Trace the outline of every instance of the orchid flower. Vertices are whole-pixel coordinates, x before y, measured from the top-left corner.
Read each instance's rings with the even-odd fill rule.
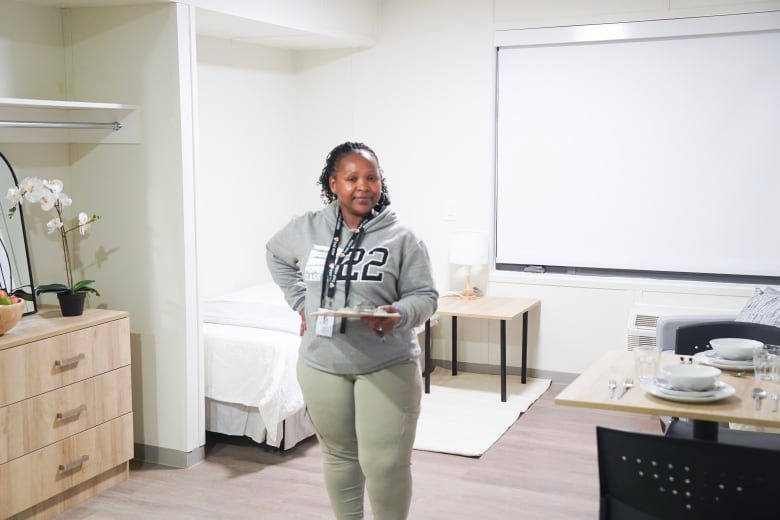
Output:
[[[62,228],[64,224],[63,223],[59,217],[55,217],[57,218],[52,219],[46,224],[48,232],[49,233],[51,233],[57,230]]]
[[[13,204],[8,212],[9,218],[13,216],[19,206],[24,202],[39,203],[43,211],[49,211],[53,209],[57,215],[46,223],[48,233],[59,232],[64,255],[67,284],[51,284],[34,288],[36,293],[49,292],[66,292],[70,293],[83,292],[92,292],[99,295],[98,291],[89,286],[95,280],[83,280],[74,284],[73,279],[71,259],[68,241],[68,233],[78,228],[80,235],[84,236],[91,223],[99,219],[98,215],[89,216],[85,211],[78,214],[77,223],[74,227],[66,228],[63,218],[63,209],[72,204],[72,199],[63,192],[63,182],[58,179],[50,180],[29,177],[22,180],[17,187],[13,187],[8,190],[6,197]]]
[[[90,225],[95,219],[91,218],[84,212],[80,212],[78,216],[78,226],[80,234],[84,236]]]

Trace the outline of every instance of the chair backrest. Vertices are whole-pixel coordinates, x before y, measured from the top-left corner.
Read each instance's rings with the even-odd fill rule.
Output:
[[[780,466],[780,451],[697,440],[621,431],[597,427],[598,462],[600,487],[600,520],[699,519],[709,520],[747,518],[752,514],[762,517],[776,510],[778,487],[777,473]]]
[[[780,327],[765,324],[728,320],[694,324],[679,327],[676,332],[675,353],[683,355],[694,355],[700,352],[711,349],[709,342],[712,338],[733,337],[751,339],[769,344],[780,345]]]

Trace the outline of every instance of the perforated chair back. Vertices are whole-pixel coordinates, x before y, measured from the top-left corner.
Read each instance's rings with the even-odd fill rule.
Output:
[[[597,427],[598,462],[600,486],[600,520],[703,519],[710,520],[748,518],[752,514],[762,518],[776,514],[777,508],[778,480],[777,476],[780,463],[780,451],[621,431]]]
[[[750,339],[756,340],[768,344],[780,345],[780,327],[757,323],[728,320],[694,324],[679,327],[676,332],[675,353],[682,355],[692,355],[711,349],[709,341],[716,338],[731,337]]]

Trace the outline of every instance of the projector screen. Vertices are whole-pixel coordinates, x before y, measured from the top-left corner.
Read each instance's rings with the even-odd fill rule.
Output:
[[[707,31],[709,20],[648,22],[600,26],[638,37],[559,38],[560,30],[538,30],[521,45],[497,45],[496,267],[514,269],[529,265],[576,272],[578,268],[622,272],[770,277],[780,277],[780,28],[776,13],[758,18],[760,30],[743,30],[744,16],[718,17],[716,28]]]

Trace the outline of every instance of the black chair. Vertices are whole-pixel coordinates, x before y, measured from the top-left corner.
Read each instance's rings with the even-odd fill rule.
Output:
[[[727,320],[693,324],[679,327],[676,332],[675,349],[675,354],[691,356],[710,349],[709,341],[716,338],[731,337],[750,339],[760,341],[767,344],[780,345],[780,327],[765,324]]]
[[[703,519],[710,520],[745,518],[752,514],[758,517],[772,516],[777,506],[777,469],[780,464],[780,451],[700,441],[621,431],[597,427],[597,438],[600,493],[599,520]]]
[[[676,330],[675,353],[681,355],[693,355],[710,349],[709,340],[724,337],[736,337],[756,340],[768,344],[775,344],[780,345],[780,327],[757,323],[728,320],[694,324],[682,326]],[[723,424],[718,430],[718,442],[738,445],[780,450],[780,435],[775,433],[734,430],[729,429],[727,424]],[[665,427],[665,434],[670,437],[689,439],[693,439],[693,424],[673,417]]]

